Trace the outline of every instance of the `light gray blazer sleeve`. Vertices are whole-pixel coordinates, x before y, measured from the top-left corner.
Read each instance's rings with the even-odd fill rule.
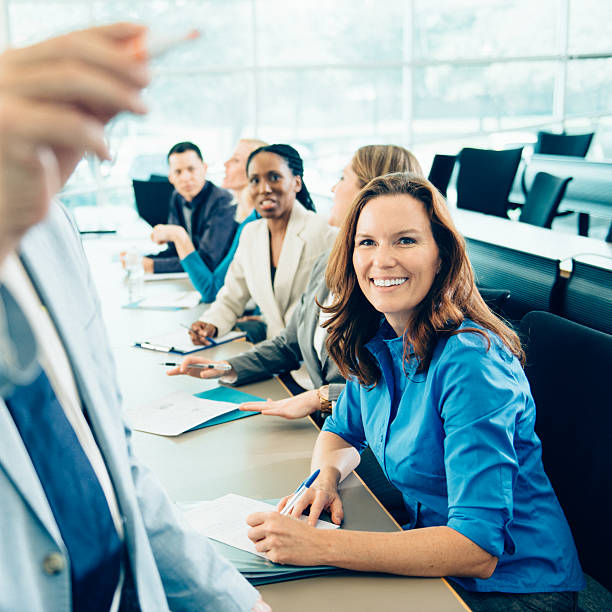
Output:
[[[238,376],[234,384],[241,385],[280,373],[297,369],[303,361],[315,387],[330,384],[330,399],[336,400],[344,387],[344,380],[325,351],[322,358],[316,354],[313,344],[314,333],[319,321],[320,310],[316,301],[323,302],[327,297],[329,292],[325,283],[325,271],[329,257],[329,250],[316,259],[305,291],[286,328],[274,338],[256,345],[250,351],[228,360]]]

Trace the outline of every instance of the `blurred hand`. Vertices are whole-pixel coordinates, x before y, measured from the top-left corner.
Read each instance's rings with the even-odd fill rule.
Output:
[[[318,395],[316,390],[311,390],[292,397],[276,401],[269,398],[265,401],[253,401],[244,403],[239,405],[239,410],[252,411],[260,411],[263,415],[278,416],[288,419],[297,419],[302,418],[311,414],[319,408],[320,404]]]
[[[184,238],[190,239],[186,231],[182,226],[165,224],[159,224],[154,227],[150,237],[152,241],[158,244],[163,244],[169,242],[177,242]]]
[[[256,550],[265,554],[270,561],[282,564],[305,565],[316,565],[324,563],[325,539],[331,534],[326,530],[319,530],[301,521],[295,520],[288,516],[283,516],[276,512],[259,512],[247,516],[247,524],[251,527],[248,532],[248,537],[254,542]]]
[[[252,609],[251,612],[272,612],[272,608],[260,597],[255,603],[255,604]]]
[[[187,356],[179,366],[167,371],[167,375],[171,376],[182,375],[188,375],[194,377],[202,378],[206,379],[211,378],[217,378],[225,375],[229,375],[233,373],[233,370],[217,369],[205,369],[189,367],[193,364],[216,364],[231,365],[226,361],[212,361],[196,356]]]
[[[8,50],[0,56],[0,257],[16,246],[25,232],[46,216],[51,199],[63,185],[85,152],[91,151],[103,159],[110,159],[104,136],[104,124],[119,112],[128,111],[142,114],[147,110],[140,98],[140,90],[149,83],[147,64],[127,51],[128,46],[145,35],[144,26],[123,23],[71,33],[29,47]]]
[[[194,345],[202,345],[207,346],[211,344],[209,338],[214,338],[217,334],[217,327],[209,323],[197,320],[193,323],[189,331],[190,337]]]
[[[151,258],[147,257],[143,257],[142,260],[142,264],[144,272],[148,274],[153,274],[154,272],[154,260]]]

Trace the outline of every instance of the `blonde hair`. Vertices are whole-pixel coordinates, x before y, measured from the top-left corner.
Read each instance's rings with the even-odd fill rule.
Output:
[[[369,181],[377,177],[393,172],[407,172],[424,177],[422,169],[416,157],[406,148],[396,145],[369,145],[359,148],[355,153],[351,161],[351,166],[358,179],[360,188],[364,187]]]

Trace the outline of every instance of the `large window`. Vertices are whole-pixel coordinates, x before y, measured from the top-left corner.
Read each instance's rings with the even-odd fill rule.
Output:
[[[119,117],[107,129],[114,159],[110,163],[84,159],[62,195],[69,205],[131,201],[130,179],[165,171],[165,152],[173,143],[187,138],[200,144],[210,164],[213,181],[222,174],[222,163],[240,136],[294,144],[305,156],[309,187],[321,200],[352,153],[360,144],[391,142],[411,147],[427,168],[434,152],[456,152],[464,145],[495,146],[533,142],[538,129],[597,132],[590,156],[612,159],[612,3],[601,0],[322,0],[46,0],[4,0],[8,40],[15,45],[26,44],[77,27],[117,20],[134,19],[168,27],[188,23],[201,28],[204,36],[157,61],[154,79],[146,94],[151,111],[147,118]]]

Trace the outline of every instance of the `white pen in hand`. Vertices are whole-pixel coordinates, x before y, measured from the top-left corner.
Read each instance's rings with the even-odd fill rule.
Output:
[[[290,497],[285,506],[280,513],[282,515],[288,515],[296,504],[306,492],[316,479],[320,472],[320,469],[318,469],[310,475],[306,480],[302,482],[291,497]]]
[[[218,363],[195,363],[191,364],[186,365],[187,368],[202,369],[214,369],[226,371],[230,371],[232,368],[232,366],[228,364]],[[181,365],[181,364],[173,362],[161,362],[160,365],[172,367],[177,367]]]

